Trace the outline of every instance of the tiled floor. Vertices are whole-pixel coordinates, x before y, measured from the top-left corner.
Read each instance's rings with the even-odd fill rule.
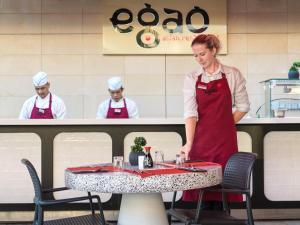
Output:
[[[300,221],[257,221],[259,222],[255,222],[255,225],[300,225]],[[23,223],[24,224],[18,223],[20,224],[13,223],[7,224],[3,224],[0,222],[1,225],[28,225],[28,222],[27,224]],[[174,223],[171,225],[183,225],[183,223]]]

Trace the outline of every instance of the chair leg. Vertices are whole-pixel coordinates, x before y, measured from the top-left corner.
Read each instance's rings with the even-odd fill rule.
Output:
[[[246,194],[246,202],[247,210],[248,224],[250,225],[254,225],[254,221],[252,212],[252,208],[251,203],[250,194]]]
[[[168,223],[170,225],[171,225],[171,215],[167,215]]]
[[[91,197],[91,193],[89,192],[88,191],[89,203],[90,207],[93,215],[94,213],[95,215],[95,212],[93,206],[93,202]]]
[[[37,224],[38,225],[43,225],[44,219],[44,213],[43,208],[39,205],[37,206],[38,208],[37,212],[38,211],[37,215],[38,213]]]
[[[98,203],[99,210],[100,214],[100,223],[101,225],[105,225],[106,224],[104,215],[103,210],[103,209],[100,197],[98,196],[96,196]]]
[[[38,208],[36,204],[35,206],[35,210],[34,214],[33,225],[36,225],[37,224],[38,214]]]
[[[223,210],[228,214],[226,215],[230,215],[230,211],[227,200],[227,194],[223,192],[222,193],[222,200]]]

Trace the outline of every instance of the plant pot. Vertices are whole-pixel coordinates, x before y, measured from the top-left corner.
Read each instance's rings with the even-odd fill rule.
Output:
[[[292,70],[288,72],[288,78],[291,79],[299,79],[299,71]]]
[[[129,161],[130,165],[135,166],[139,165],[138,164],[138,156],[145,155],[145,153],[143,152],[135,152],[131,151],[129,155]]]

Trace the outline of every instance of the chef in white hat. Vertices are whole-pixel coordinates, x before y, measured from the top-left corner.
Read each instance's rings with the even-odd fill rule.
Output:
[[[124,118],[138,118],[139,116],[137,107],[134,101],[131,100],[126,97],[126,99],[123,95],[123,92],[124,88],[120,77],[113,77],[108,80],[108,90],[110,94],[110,98],[101,103],[98,108],[97,114],[97,118],[119,119]]]
[[[50,84],[48,80],[48,75],[44,72],[38,72],[33,78],[33,83],[36,93],[37,94],[26,100],[19,115],[19,119],[63,119],[66,114],[66,108],[64,103],[62,99],[55,95],[50,92],[49,87],[50,89]]]

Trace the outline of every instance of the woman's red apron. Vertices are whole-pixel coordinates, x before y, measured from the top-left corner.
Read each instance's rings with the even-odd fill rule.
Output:
[[[129,116],[126,103],[125,99],[123,99],[124,103],[124,107],[118,108],[112,108],[111,105],[111,101],[112,101],[110,98],[109,107],[106,118],[111,119],[116,119],[129,118]]]
[[[52,119],[54,118],[53,115],[51,107],[52,107],[52,96],[50,92],[49,103],[49,107],[47,108],[40,108],[36,107],[36,103],[37,97],[35,100],[34,106],[31,113],[30,119]]]
[[[202,75],[199,76],[196,85],[196,99],[198,106],[198,121],[196,126],[193,144],[189,156],[190,160],[202,159],[200,160],[215,162],[221,164],[224,171],[224,167],[230,156],[234,153],[238,151],[237,142],[237,137],[235,124],[232,112],[232,103],[231,94],[225,74],[222,74],[222,79],[214,80],[208,83],[201,82]],[[194,189],[196,190],[184,191],[183,196],[183,200],[188,201],[198,201],[199,189]],[[221,194],[206,193],[204,197],[204,201],[222,201]],[[228,195],[228,201],[242,201],[242,195]]]

